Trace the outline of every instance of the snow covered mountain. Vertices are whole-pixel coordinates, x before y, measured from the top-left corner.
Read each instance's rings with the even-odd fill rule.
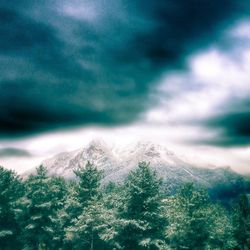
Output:
[[[61,153],[53,157],[42,162],[42,163],[48,170],[50,175],[58,175],[70,179],[75,177],[73,170],[81,166],[85,166],[88,160],[100,169],[104,171],[104,184],[110,181],[121,182],[128,175],[129,171],[133,170],[137,167],[139,162],[144,161],[149,162],[151,167],[156,170],[160,177],[162,177],[165,184],[171,189],[176,187],[185,182],[193,182],[198,185],[210,188],[225,183],[238,187],[242,181],[242,177],[238,174],[234,172],[229,168],[200,168],[180,157],[173,152],[160,145],[149,142],[141,142],[122,148],[107,145],[106,143],[100,140],[94,140],[85,147],[72,152]]]

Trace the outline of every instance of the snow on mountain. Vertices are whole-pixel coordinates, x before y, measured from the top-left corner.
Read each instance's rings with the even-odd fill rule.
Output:
[[[73,170],[81,166],[85,166],[88,160],[100,169],[104,171],[104,184],[110,181],[121,182],[128,175],[129,171],[133,170],[137,167],[139,162],[144,161],[149,162],[151,167],[156,170],[159,176],[163,178],[164,183],[169,184],[171,189],[184,182],[193,182],[200,185],[209,187],[219,182],[233,182],[240,177],[230,169],[222,168],[211,169],[199,168],[185,159],[180,157],[173,152],[162,146],[148,141],[141,141],[137,143],[123,147],[110,146],[101,140],[94,140],[85,147],[71,152],[61,153],[53,157],[42,162],[43,165],[48,168],[49,174],[62,176],[68,179],[71,179],[75,177]]]
[[[88,161],[94,164],[100,169],[104,170],[107,174],[111,172],[119,166],[119,162],[114,155],[111,148],[102,141],[100,140],[93,140],[90,144],[85,147],[71,152],[61,153],[53,157],[42,162],[42,163],[48,170],[50,175],[58,175],[62,176],[66,178],[74,178],[73,170],[79,168],[77,167],[85,166]]]

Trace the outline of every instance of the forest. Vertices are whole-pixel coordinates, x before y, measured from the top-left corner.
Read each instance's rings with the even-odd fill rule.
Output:
[[[22,178],[12,171],[0,166],[0,250],[17,250],[21,249],[30,250],[72,249],[101,250],[117,249],[134,250],[186,250],[209,250],[221,249],[244,250],[249,249],[250,243],[250,232],[249,199],[248,195],[243,193],[228,207],[223,206],[219,201],[212,200],[205,189],[198,188],[192,183],[184,183],[174,194],[169,192],[166,186],[162,184],[162,179],[150,167],[149,163],[140,162],[135,170],[130,172],[124,183],[102,183],[103,173],[92,164],[88,162],[85,167],[80,167],[74,171],[76,178],[70,181],[58,176],[49,176],[45,167],[41,166],[37,168],[35,174],[31,174],[26,178]]]

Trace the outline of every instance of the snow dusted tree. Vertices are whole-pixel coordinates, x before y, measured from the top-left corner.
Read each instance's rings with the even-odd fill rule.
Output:
[[[176,196],[168,198],[165,202],[166,204],[166,217],[168,218],[169,224],[167,228],[167,238],[172,249],[188,249],[192,250],[211,249],[232,249],[235,245],[232,235],[232,227],[231,222],[225,210],[220,205],[211,203],[208,196],[207,192],[203,190],[198,190],[194,188],[193,184],[189,183],[183,186],[177,194]]]
[[[23,239],[25,243],[27,249],[55,249],[60,243],[61,239],[60,232],[63,232],[60,228],[59,220],[57,212],[63,205],[65,197],[65,184],[64,180],[57,178],[51,178],[47,176],[47,170],[42,166],[37,168],[37,175],[31,175],[26,182],[26,194],[22,202],[24,211],[23,218]]]
[[[97,249],[112,249],[115,247],[115,243],[114,239],[116,235],[115,224],[117,222],[112,209],[107,209],[104,205],[102,201],[96,200],[92,200],[88,206],[83,209],[83,211],[79,217],[73,220],[72,226],[67,229],[67,235],[66,233],[67,240],[73,242],[73,249],[88,249],[92,250]]]
[[[132,250],[165,250],[169,249],[176,250],[186,249],[193,250],[248,250],[250,232],[248,195],[242,195],[238,204],[233,213],[233,225],[229,212],[220,205],[212,203],[209,198],[207,192],[194,188],[193,184],[185,184],[175,196],[163,196],[161,190],[162,181],[146,162],[139,163],[138,168],[130,173],[124,184],[117,184],[111,183],[106,186],[101,185],[102,172],[88,162],[86,166],[75,171],[78,180],[67,181],[59,177],[48,177],[46,168],[39,166],[36,174],[29,176],[27,180],[23,181],[13,172],[0,167],[0,249],[7,250],[13,249],[38,250],[66,249],[107,250],[111,249]]]
[[[211,221],[208,225],[209,229],[209,238],[208,240],[206,249],[210,249],[212,250],[216,249],[221,250],[221,249],[226,250],[226,249],[230,250],[235,248],[237,244],[234,238],[233,231],[233,227],[231,217],[228,212],[221,205],[217,204],[210,204],[209,207],[207,214],[208,221]]]
[[[166,221],[161,211],[162,202],[160,193],[161,181],[157,176],[156,172],[151,170],[148,163],[141,162],[136,170],[130,173],[125,184],[126,192],[123,209],[121,213],[122,222],[119,234],[119,241],[121,246],[125,249],[167,249],[164,240],[164,232]]]
[[[17,221],[17,216],[19,209],[18,205],[18,201],[22,196],[24,192],[24,189],[20,179],[13,171],[5,169],[0,166],[0,249],[21,249],[20,240],[19,242],[20,230],[19,221]]]
[[[199,192],[195,190],[192,184],[185,184],[181,189],[177,195],[171,199],[168,200],[167,213],[169,224],[167,231],[167,237],[173,249],[204,249],[208,239],[209,235],[209,229],[208,225],[210,222],[207,216],[208,206],[208,198],[207,194],[203,192]]]
[[[76,170],[74,172],[77,178],[77,181],[70,181],[67,186],[67,199],[64,207],[60,212],[60,216],[64,221],[64,228],[71,226],[73,220],[81,214],[83,210],[96,196],[100,195],[100,183],[102,176],[102,172],[97,169],[94,165],[88,162],[85,167],[80,167]]]
[[[249,199],[247,195],[246,194],[242,194],[239,199],[238,204],[235,206],[234,211],[233,217],[234,231],[234,235],[237,242],[237,246],[236,249],[242,250],[249,249],[250,243],[250,212]]]
[[[101,198],[101,191],[100,187],[102,175],[102,171],[100,171],[92,164],[89,161],[84,168],[82,167],[74,171],[78,179],[78,183],[72,183],[71,190],[71,194],[75,194],[67,201],[65,209],[66,215],[68,221],[67,225],[66,232],[65,244],[66,248],[80,249],[84,248],[89,249],[94,249],[94,244],[99,245],[103,243],[100,237],[100,233],[97,229],[103,228],[105,223],[105,219],[103,216],[108,214],[104,208],[104,207],[100,205],[99,201]]]
[[[76,185],[77,197],[77,198],[82,205],[85,206],[93,200],[96,196],[100,195],[100,187],[101,181],[103,174],[103,172],[97,169],[94,165],[89,162],[87,162],[86,166],[83,168],[81,167],[74,171],[75,175],[77,176],[79,181],[78,185]]]

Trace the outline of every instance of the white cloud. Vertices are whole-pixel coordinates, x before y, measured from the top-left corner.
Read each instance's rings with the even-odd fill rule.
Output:
[[[222,91],[222,87],[224,91],[229,93],[236,91],[239,93],[245,93],[250,90],[250,84],[249,86],[250,77],[249,73],[250,69],[250,47],[246,48],[242,48],[241,51],[238,51],[240,59],[235,58],[229,54],[225,53],[213,48],[206,52],[191,58],[190,63],[191,71],[197,82],[198,80],[202,84],[209,85],[209,87],[216,87]]]
[[[65,4],[62,9],[63,13],[68,16],[77,19],[87,21],[91,21],[91,22],[97,19],[98,15],[98,13],[95,5],[93,4],[95,3],[88,2],[87,4],[85,3],[84,5],[80,4],[73,5],[71,4]]]
[[[246,39],[250,39],[250,20],[246,19],[248,20],[242,20],[229,31],[229,35],[238,39],[241,38]]]
[[[30,151],[34,154],[34,157],[24,158],[9,158],[1,159],[0,164],[8,168],[13,169],[20,173],[39,165],[43,160],[61,152],[69,151],[83,147],[92,140],[96,138],[100,138],[110,145],[124,146],[135,142],[139,140],[150,140],[156,143],[162,144],[172,151],[191,162],[200,165],[201,167],[210,165],[219,166],[230,166],[235,170],[241,172],[249,172],[250,153],[250,147],[243,150],[240,148],[221,148],[210,146],[199,145],[187,143],[183,143],[183,138],[191,139],[205,133],[202,128],[179,126],[163,126],[142,124],[138,123],[125,127],[117,127],[112,129],[100,128],[93,128],[79,129],[72,131],[59,132],[55,134],[48,134],[34,138],[24,140],[9,142],[2,145],[2,147],[13,146],[22,148]]]
[[[239,56],[241,59],[235,60],[235,58],[228,54],[215,48],[212,48],[197,55],[192,56],[189,61],[189,72],[172,72],[161,79],[157,93],[157,97],[160,104],[147,112],[145,115],[145,120],[151,123],[169,124],[173,123],[177,124],[186,121],[194,119],[202,119],[207,118],[221,112],[224,105],[236,98],[250,98],[250,47],[241,49]]]

